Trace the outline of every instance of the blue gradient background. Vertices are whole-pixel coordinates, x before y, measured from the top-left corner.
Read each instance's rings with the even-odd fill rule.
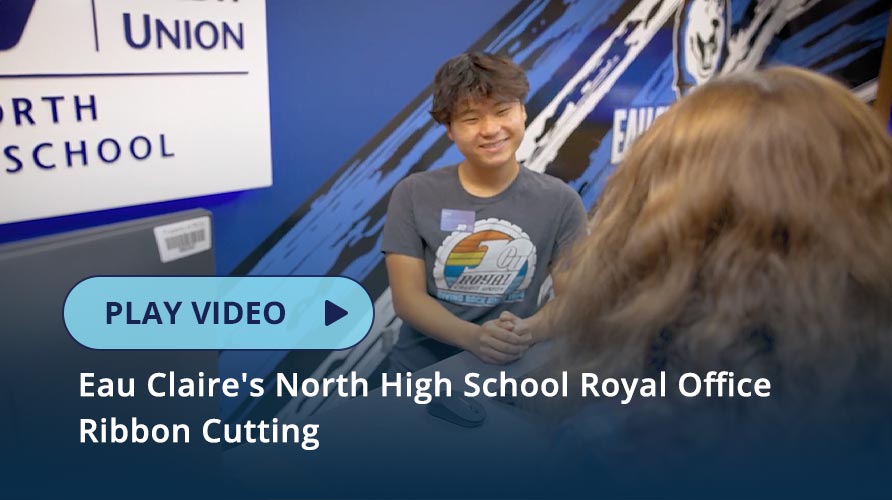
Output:
[[[889,441],[828,445],[824,438],[840,429],[814,429],[810,440],[791,446],[744,442],[731,431],[719,444],[725,455],[686,448],[669,421],[653,430],[658,439],[639,448],[622,446],[628,435],[605,433],[604,441],[579,441],[578,437],[563,435],[567,424],[536,423],[542,427],[533,434],[525,417],[512,407],[495,406],[483,428],[464,429],[428,416],[424,408],[404,399],[388,399],[375,412],[367,409],[380,403],[371,399],[351,402],[352,409],[303,419],[298,424],[320,423],[318,451],[303,451],[298,444],[242,445],[225,453],[225,467],[212,458],[221,448],[202,445],[198,424],[192,428],[192,445],[77,445],[71,442],[76,438],[76,405],[60,409],[48,403],[47,432],[61,439],[54,444],[30,445],[27,452],[4,456],[4,497],[64,495],[76,498],[178,498],[185,497],[218,498],[382,498],[573,497],[596,498],[752,498],[884,497],[888,491]],[[604,419],[642,410],[633,403],[620,409],[607,404],[597,410]],[[165,408],[200,421],[215,415],[196,415],[188,402],[181,400]],[[78,406],[86,417],[112,416],[88,408],[98,405],[86,402]],[[126,405],[119,401],[118,417],[127,416]],[[698,417],[697,426],[710,426],[710,419]],[[196,450],[202,446],[212,453],[203,455]]]
[[[320,451],[307,453],[295,445],[255,445],[226,452],[251,456],[238,473],[221,468],[222,447],[201,447],[199,422],[221,415],[213,408],[229,401],[133,400],[88,401],[78,399],[77,371],[127,370],[117,353],[95,353],[88,362],[45,369],[38,378],[24,378],[13,363],[0,366],[5,392],[14,383],[32,394],[35,414],[26,424],[43,435],[1,435],[3,479],[0,496],[143,497],[644,497],[888,497],[888,481],[880,477],[892,464],[888,440],[829,445],[828,437],[840,429],[814,429],[811,441],[780,449],[726,439],[740,450],[729,459],[698,454],[675,441],[672,421],[655,430],[654,449],[635,449],[619,455],[600,455],[595,442],[573,447],[572,420],[543,428],[535,447],[523,422],[467,431],[440,426],[445,435],[432,435],[425,409],[403,400],[382,415],[364,411],[362,405],[329,425],[324,414],[304,419],[300,423],[322,422]],[[423,106],[406,105],[429,84],[432,73],[443,60],[477,43],[517,2],[513,0],[429,2],[390,0],[384,2],[268,0],[267,4],[274,188],[0,226],[1,242],[198,206],[214,210],[218,274],[228,274],[304,202],[308,213],[323,213],[323,225],[305,233],[296,224],[292,239],[301,243],[300,254],[290,254],[286,239],[272,247],[259,272],[300,272],[320,274],[334,270],[359,278],[371,275],[381,259],[374,244],[346,263],[338,252],[366,239],[375,242],[382,220],[366,217],[355,203],[374,203],[419,161],[424,168],[457,160],[455,150],[427,151],[443,130],[428,130],[418,148],[395,169],[381,174],[371,167],[368,176],[380,182],[362,185],[352,203],[328,204],[324,184],[364,146],[386,136],[374,137],[394,116],[409,110],[400,132],[408,136],[428,122]],[[551,26],[549,35],[521,44],[522,23],[508,27],[491,45],[514,50],[518,59],[544,56],[529,76],[535,92],[530,105],[541,107],[579,64],[579,57],[606,36],[604,24],[624,2],[566,2],[569,13]],[[843,14],[830,12],[823,20],[774,46],[773,60],[832,72],[883,43],[889,5],[882,13],[859,17],[852,27],[830,29]],[[609,122],[613,107],[671,102],[671,33],[661,32],[617,84],[623,98],[605,99],[586,123]],[[84,446],[77,443],[79,417],[145,417],[145,423],[195,421],[191,445]],[[571,182],[589,206],[594,203],[609,171],[609,130]],[[827,48],[862,36],[861,49],[841,59],[823,60]],[[253,363],[250,353],[232,353],[227,368],[237,374]],[[603,410],[607,422],[640,409],[636,404]],[[733,18],[739,22],[751,2],[734,2]],[[523,20],[533,19],[546,3],[532,1]],[[669,461],[663,470],[650,465],[657,455]],[[19,365],[40,365],[41,358],[15,360]],[[842,12],[853,12],[870,1],[845,5]],[[357,185],[338,183],[332,191],[335,195]],[[332,240],[332,247],[316,244]]]

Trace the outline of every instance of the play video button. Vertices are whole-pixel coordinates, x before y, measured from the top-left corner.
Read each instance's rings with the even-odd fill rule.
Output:
[[[325,300],[325,326],[329,326],[339,320],[348,315],[348,311],[347,311],[330,301]]]
[[[374,319],[374,303],[361,284],[349,278],[336,276],[262,276],[230,277],[200,276],[101,276],[80,281],[69,293],[64,305],[64,320],[70,334],[78,342],[91,349],[119,350],[123,349],[172,350],[207,349],[212,350],[340,350],[355,346],[370,332]]]

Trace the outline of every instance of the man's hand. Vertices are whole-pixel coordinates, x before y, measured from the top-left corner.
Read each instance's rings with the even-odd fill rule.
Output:
[[[530,344],[535,343],[531,318],[525,319],[519,317],[508,311],[503,311],[498,319],[500,326],[517,334],[518,336],[530,338]]]
[[[472,344],[466,348],[484,362],[495,364],[507,364],[520,358],[532,344],[532,336],[528,333],[519,333],[513,330],[518,326],[513,320],[505,320],[501,317],[489,321],[480,326],[479,334]]]

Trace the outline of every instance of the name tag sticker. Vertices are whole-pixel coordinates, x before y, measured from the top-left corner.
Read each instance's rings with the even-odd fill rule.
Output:
[[[442,209],[441,216],[440,229],[444,231],[472,231],[475,223],[476,216],[475,211],[460,210],[452,209]]]

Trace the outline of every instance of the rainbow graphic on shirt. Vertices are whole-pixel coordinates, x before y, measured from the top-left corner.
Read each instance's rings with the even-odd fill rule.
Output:
[[[515,302],[523,300],[535,271],[536,259],[536,249],[527,234],[515,225],[503,220],[493,218],[475,222],[474,232],[456,231],[446,237],[438,250],[433,275],[437,288],[437,298],[455,303],[474,306],[489,306],[504,302]]]

